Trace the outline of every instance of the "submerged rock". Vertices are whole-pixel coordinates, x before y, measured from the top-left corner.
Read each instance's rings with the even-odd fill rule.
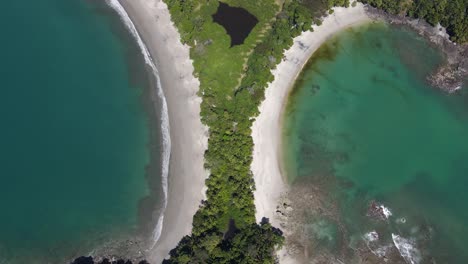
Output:
[[[453,93],[462,88],[463,81],[461,81],[467,77],[467,70],[463,67],[456,65],[447,64],[440,67],[435,73],[428,77],[428,79],[432,85],[450,93]]]

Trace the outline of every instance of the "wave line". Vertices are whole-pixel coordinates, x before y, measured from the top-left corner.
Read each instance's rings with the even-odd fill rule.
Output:
[[[152,71],[157,82],[157,87],[156,87],[158,95],[162,102],[161,117],[161,123],[163,147],[162,164],[162,185],[164,197],[163,203],[163,207],[153,233],[153,243],[151,248],[154,247],[160,238],[163,226],[164,214],[167,206],[168,186],[168,180],[169,166],[171,151],[171,145],[168,109],[166,99],[160,81],[158,71],[148,49],[139,34],[134,24],[125,10],[118,0],[106,0],[108,5],[117,12],[129,31],[135,39],[141,51],[147,65],[151,67]]]

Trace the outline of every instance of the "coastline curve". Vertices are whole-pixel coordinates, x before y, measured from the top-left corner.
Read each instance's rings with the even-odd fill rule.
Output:
[[[161,181],[163,193],[163,207],[161,208],[158,220],[153,232],[153,240],[151,248],[153,248],[159,239],[160,238],[163,226],[164,215],[167,205],[167,201],[169,166],[171,151],[171,144],[169,120],[167,102],[161,84],[158,71],[148,49],[141,38],[134,24],[125,10],[118,0],[106,0],[108,5],[117,12],[126,27],[135,39],[144,57],[146,63],[151,69],[156,80],[156,86],[157,93],[162,104],[161,109],[161,130],[163,146],[162,153],[162,160]]]
[[[342,7],[333,8],[333,14],[326,16],[320,26],[313,26],[313,31],[304,32],[294,39],[294,44],[284,54],[284,58],[272,72],[274,79],[268,86],[265,92],[265,98],[259,108],[260,112],[252,126],[252,136],[254,144],[253,157],[251,168],[257,188],[254,193],[256,210],[256,221],[261,221],[262,217],[267,217],[274,226],[281,226],[281,221],[276,214],[277,206],[281,198],[288,190],[288,184],[281,168],[282,120],[282,114],[288,98],[289,93],[299,75],[309,59],[324,42],[345,29],[374,21],[368,15],[362,2],[354,5],[346,8]],[[280,263],[296,263],[298,262],[283,249],[278,252]],[[287,234],[288,230],[282,230]]]

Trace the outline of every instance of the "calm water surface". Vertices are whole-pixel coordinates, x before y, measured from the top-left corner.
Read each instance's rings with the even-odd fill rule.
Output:
[[[87,254],[94,246],[114,237],[131,233],[137,230],[139,200],[150,192],[145,177],[145,168],[150,162],[149,146],[152,134],[149,124],[149,115],[145,109],[142,97],[146,85],[144,63],[137,48],[120,23],[103,4],[97,5],[88,1],[45,0],[41,1],[7,1],[2,4],[3,12],[0,20],[4,26],[0,47],[0,77],[2,92],[0,99],[0,165],[0,263],[48,263],[65,263],[62,259],[79,254]]]

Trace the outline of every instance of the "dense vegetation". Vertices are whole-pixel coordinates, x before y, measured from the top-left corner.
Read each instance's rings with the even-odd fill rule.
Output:
[[[192,235],[184,237],[176,249],[171,252],[171,259],[166,263],[274,263],[273,250],[282,244],[283,238],[280,230],[273,227],[266,221],[258,225],[255,220],[255,207],[253,201],[254,182],[250,168],[252,157],[253,142],[251,136],[251,127],[268,83],[274,79],[271,71],[281,60],[284,50],[293,45],[293,38],[312,26],[312,13],[297,0],[288,1],[280,5],[271,0],[225,0],[228,5],[244,8],[257,17],[259,22],[242,45],[230,48],[229,37],[221,26],[213,22],[211,17],[218,7],[218,1],[200,0],[165,0],[169,7],[171,15],[181,34],[183,42],[191,46],[191,57],[194,61],[195,75],[200,79],[201,112],[202,122],[210,127],[209,145],[205,157],[205,166],[210,172],[210,176],[207,180],[207,198],[194,216]],[[334,1],[323,1],[326,10]],[[346,0],[337,0],[345,4]]]
[[[467,15],[468,9],[468,0],[362,0],[363,3],[367,3],[373,6],[384,10],[392,14],[404,14],[411,17],[424,19],[432,25],[439,23],[446,28],[453,41],[461,43],[468,42],[468,19]]]

